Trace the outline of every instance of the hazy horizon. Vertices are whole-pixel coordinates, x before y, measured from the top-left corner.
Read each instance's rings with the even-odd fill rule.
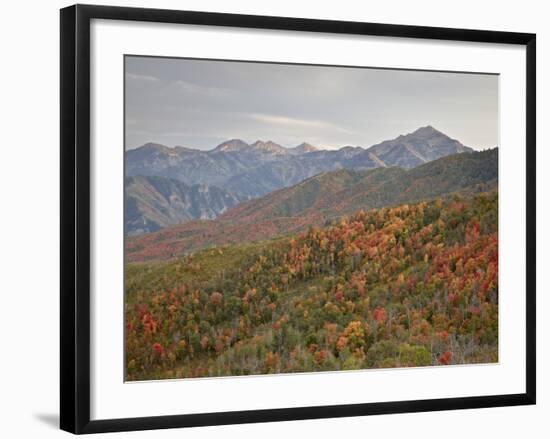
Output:
[[[207,151],[230,139],[240,139],[250,144],[258,140],[271,141],[288,148],[307,142],[320,149],[338,149],[345,146],[359,146],[365,148],[415,131],[419,128],[429,125],[467,146],[480,150],[498,146],[498,75],[296,65],[227,61],[215,61],[127,56],[125,60],[125,97],[126,150],[133,149],[151,141],[171,147],[180,146]]]
[[[190,149],[194,149],[205,152],[212,151],[222,144],[234,140],[239,140],[251,145],[258,141],[267,143],[272,142],[287,149],[290,149],[305,143],[309,144],[320,150],[331,150],[335,151],[347,147],[358,147],[366,150],[384,141],[393,140],[402,135],[406,135],[414,133],[417,130],[425,127],[418,127],[417,129],[412,131],[409,133],[402,133],[391,138],[385,139],[382,141],[372,145],[337,145],[326,147],[320,145],[316,145],[306,141],[300,143],[295,145],[285,145],[272,139],[257,139],[250,141],[240,138],[231,138],[209,148],[202,149],[179,145],[169,145],[153,140],[146,142],[133,148],[127,148],[127,150],[136,149],[149,144],[157,144],[171,148],[184,147]],[[481,151],[495,148],[499,146],[497,145],[476,149],[476,151]],[[437,131],[442,131],[432,126]],[[461,139],[453,139],[457,141]]]

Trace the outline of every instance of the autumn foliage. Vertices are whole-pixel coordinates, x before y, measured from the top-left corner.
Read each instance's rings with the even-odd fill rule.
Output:
[[[126,379],[131,380],[395,367],[430,366],[498,361],[498,195],[491,193],[359,212],[337,220],[324,227],[313,227],[299,235],[275,240],[203,250],[168,262],[144,264],[128,264],[126,271]]]

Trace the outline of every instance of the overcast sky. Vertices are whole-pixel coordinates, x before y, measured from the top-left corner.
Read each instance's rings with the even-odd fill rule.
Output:
[[[295,146],[305,141],[322,148],[337,148],[347,145],[366,147],[413,131],[421,126],[430,125],[468,146],[478,149],[490,148],[498,145],[498,76],[491,75],[447,73],[271,64],[240,62],[207,61],[148,57],[126,57],[126,149],[132,149],[151,141],[173,147],[177,145],[207,150],[228,139],[239,138],[251,143],[259,139],[273,141],[287,147]]]

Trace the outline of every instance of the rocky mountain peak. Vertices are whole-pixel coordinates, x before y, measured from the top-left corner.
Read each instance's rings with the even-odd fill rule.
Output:
[[[441,136],[448,137],[443,133],[432,126],[430,125],[426,125],[428,126],[421,127],[416,130],[413,132],[402,137],[406,137],[413,136],[418,138],[427,139],[428,139],[432,137],[437,137]]]
[[[265,142],[260,140],[258,140],[251,145],[250,144],[252,150],[260,150],[266,152],[277,154],[282,154],[286,153],[286,149],[280,145],[273,142],[273,141],[269,140]]]
[[[212,151],[217,152],[230,152],[241,151],[246,149],[250,147],[248,144],[240,139],[231,139],[220,144]]]
[[[157,151],[169,151],[170,149],[169,147],[161,144],[152,142],[149,142],[136,149],[137,150],[152,151],[150,152]]]

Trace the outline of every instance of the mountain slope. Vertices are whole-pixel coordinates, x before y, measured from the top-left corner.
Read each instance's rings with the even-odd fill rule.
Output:
[[[156,231],[163,227],[194,219],[212,219],[242,201],[244,197],[232,193],[216,186],[198,185],[189,186],[181,182],[161,177],[151,177],[140,176],[126,178],[125,201],[126,205],[125,212],[125,229],[127,234],[132,234]]]
[[[481,183],[491,187],[495,185],[498,177],[498,149],[469,154],[457,154],[434,161],[410,170],[396,167],[361,171],[344,169],[315,176],[289,188],[279,190],[258,199],[248,201],[230,210],[220,217],[221,221],[247,222],[299,216],[323,216],[327,218],[354,211],[433,198],[448,193],[464,190]]]
[[[472,152],[472,149],[451,138],[430,126],[426,126],[418,129],[412,133],[406,135],[402,135],[392,140],[382,142],[369,148],[368,152],[374,155],[388,166],[398,166],[406,168],[412,168],[436,159],[452,154],[466,152]]]
[[[260,197],[273,191],[294,185],[304,180],[320,173],[341,169],[372,169],[378,166],[362,148],[347,147],[334,151],[315,151],[299,155],[287,157],[283,160],[274,161],[265,163],[231,177],[225,184],[228,189],[245,194],[251,197]]]
[[[243,172],[239,172],[224,182],[224,186],[233,191],[242,193],[252,197],[259,197],[278,189],[291,186],[320,173],[341,169],[357,169],[361,170],[397,166],[409,169],[448,155],[474,151],[430,126],[419,129],[409,134],[400,136],[395,139],[383,142],[366,149],[348,146],[338,150],[322,151],[312,151],[290,157],[286,155],[279,159],[267,161]]]
[[[302,230],[312,225],[320,225],[340,216],[362,210],[418,201],[448,195],[455,192],[470,193],[496,189],[498,181],[498,149],[448,156],[410,170],[395,167],[361,171],[344,169],[315,176],[292,187],[278,190],[261,198],[243,203],[229,210],[214,221],[195,221],[175,227],[171,227],[156,233],[130,239],[127,243],[127,254],[130,261],[138,261],[150,258],[166,258],[187,253],[208,246],[266,239]]]
[[[204,250],[166,263],[125,264],[125,379],[129,381],[188,377],[252,375],[260,374],[483,363],[493,363],[499,360],[498,194],[492,193],[457,199],[436,200],[356,213],[326,227],[314,227],[301,233],[280,239]]]

